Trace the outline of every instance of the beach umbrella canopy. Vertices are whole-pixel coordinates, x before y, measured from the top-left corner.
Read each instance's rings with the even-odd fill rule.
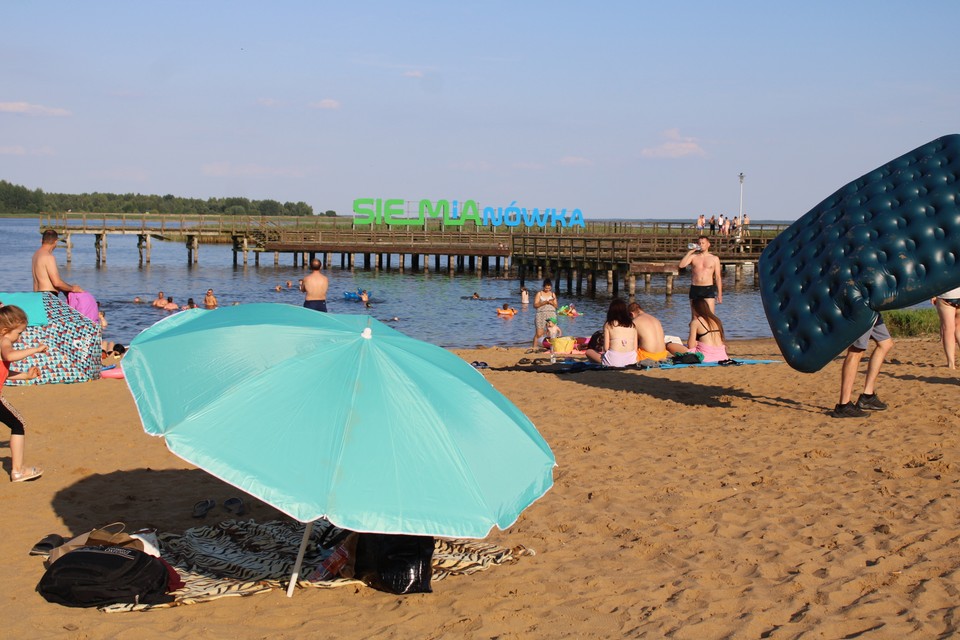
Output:
[[[305,523],[324,517],[338,527],[364,532],[483,538],[494,525],[504,530],[552,486],[555,457],[528,418],[468,364],[449,351],[406,336],[368,316],[328,314],[284,304],[251,304],[210,310],[186,310],[163,320],[133,339],[122,367],[146,432],[164,438],[172,453]]]

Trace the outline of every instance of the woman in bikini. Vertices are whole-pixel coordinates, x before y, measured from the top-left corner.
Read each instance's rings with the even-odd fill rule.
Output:
[[[936,307],[940,322],[940,336],[949,369],[956,369],[955,355],[957,342],[960,342],[960,288],[956,288],[942,294],[931,301]]]
[[[703,362],[718,362],[729,359],[724,344],[724,333],[722,323],[718,317],[712,312],[706,299],[700,298],[691,301],[693,317],[690,323],[690,332],[687,345],[688,350],[704,354]]]
[[[625,367],[635,364],[637,360],[638,335],[633,325],[633,318],[628,309],[626,302],[618,297],[610,302],[603,330],[604,334],[604,350],[602,354],[594,350],[588,349],[585,353],[589,360],[611,367]]]

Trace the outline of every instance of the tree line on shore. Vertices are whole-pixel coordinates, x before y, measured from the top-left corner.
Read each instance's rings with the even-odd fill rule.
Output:
[[[172,195],[115,194],[109,193],[60,194],[47,193],[40,189],[33,190],[0,179],[0,213],[13,213],[36,214],[44,212],[136,213],[176,214],[197,215],[306,216],[314,215],[313,207],[305,202],[281,202],[274,200],[253,200],[242,197],[211,198],[205,199],[180,197]],[[336,212],[328,210],[321,215],[336,216]]]

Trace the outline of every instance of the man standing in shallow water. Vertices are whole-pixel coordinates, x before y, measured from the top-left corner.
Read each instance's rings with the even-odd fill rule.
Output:
[[[706,299],[711,312],[715,313],[715,304],[722,304],[722,278],[720,261],[718,257],[709,253],[710,241],[706,236],[701,235],[696,242],[696,247],[689,250],[679,263],[679,268],[683,269],[689,265],[693,268],[689,296],[691,303],[695,299],[702,298]]]
[[[311,273],[304,278],[300,287],[305,294],[304,307],[318,311],[327,312],[327,304],[326,304],[328,285],[328,279],[320,271],[322,264],[319,259],[314,258],[310,262]]]
[[[52,229],[46,229],[42,235],[41,247],[33,254],[32,261],[33,287],[35,292],[70,293],[84,293],[83,289],[78,286],[69,284],[61,279],[53,252],[56,248],[59,237],[57,231]]]

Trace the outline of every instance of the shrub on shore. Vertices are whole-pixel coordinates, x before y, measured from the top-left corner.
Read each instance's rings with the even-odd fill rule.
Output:
[[[905,309],[883,312],[884,320],[894,338],[920,336],[933,334],[939,336],[939,318],[936,310],[932,308],[924,309]]]

